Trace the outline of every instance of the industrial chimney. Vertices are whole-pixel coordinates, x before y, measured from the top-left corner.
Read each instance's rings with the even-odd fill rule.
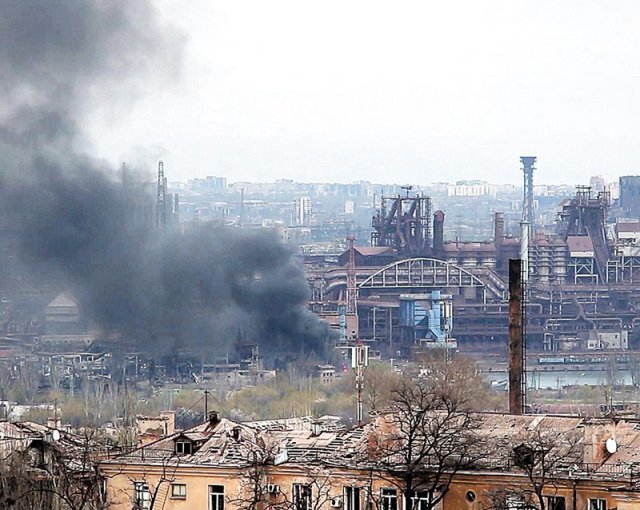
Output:
[[[524,360],[524,343],[522,309],[522,280],[521,276],[522,268],[522,259],[509,259],[509,347],[508,351],[509,361],[509,413],[518,415],[523,414],[524,400],[523,384]]]
[[[494,238],[496,248],[498,251],[503,242],[505,237],[505,221],[503,212],[496,212],[494,218]]]
[[[433,230],[433,253],[435,257],[442,258],[444,255],[444,224],[445,212],[439,210],[434,213]]]

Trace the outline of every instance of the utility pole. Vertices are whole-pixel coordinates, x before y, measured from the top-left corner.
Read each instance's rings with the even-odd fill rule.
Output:
[[[356,418],[358,426],[362,425],[363,421],[363,409],[362,392],[364,388],[364,371],[368,365],[369,357],[369,347],[361,344],[351,347],[352,367],[355,371],[356,375],[356,389],[357,397]]]
[[[450,338],[451,334],[451,320],[453,315],[452,304],[451,300],[447,299],[442,299],[440,302],[440,314],[441,328],[444,334],[444,359],[445,363],[449,363],[451,360],[449,349]]]
[[[208,402],[209,390],[204,390],[204,397],[205,401],[204,412],[204,416],[205,422],[208,418]]]

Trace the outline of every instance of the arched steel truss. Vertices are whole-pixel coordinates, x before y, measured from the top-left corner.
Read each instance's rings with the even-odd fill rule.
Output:
[[[442,260],[430,258],[413,258],[395,262],[386,266],[373,274],[358,284],[358,288],[402,288],[406,287],[417,288],[452,288],[457,287],[486,288],[485,283],[476,276],[461,267]]]

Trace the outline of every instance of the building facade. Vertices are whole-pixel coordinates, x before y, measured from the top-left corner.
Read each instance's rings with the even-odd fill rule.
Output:
[[[107,484],[107,496],[112,509],[169,510],[280,509],[303,510],[417,510],[512,509],[541,508],[540,499],[549,510],[628,510],[640,508],[640,432],[638,423],[623,420],[535,415],[482,414],[467,416],[472,425],[464,440],[476,439],[459,459],[463,462],[440,469],[433,460],[437,455],[435,450],[420,458],[424,471],[399,461],[392,470],[387,462],[391,456],[403,455],[407,450],[398,450],[392,455],[385,448],[403,440],[396,414],[380,416],[367,425],[346,430],[307,420],[236,423],[213,414],[208,421],[191,429],[170,435],[156,442],[100,465]],[[406,469],[414,469],[414,477],[423,477],[429,483],[407,485]],[[429,417],[429,424],[445,419],[440,412]],[[458,442],[457,435],[436,441]]]

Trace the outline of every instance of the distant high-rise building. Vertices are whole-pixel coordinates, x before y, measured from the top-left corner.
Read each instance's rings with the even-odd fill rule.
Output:
[[[621,176],[619,180],[620,206],[623,209],[631,216],[640,217],[640,176]]]
[[[193,188],[200,191],[217,192],[225,192],[228,187],[227,182],[227,178],[225,177],[208,176],[204,179],[197,178],[192,181],[191,180]]]
[[[310,218],[312,210],[312,205],[310,196],[301,196],[296,201],[296,225],[308,225]]]
[[[602,176],[592,176],[590,179],[590,186],[593,192],[599,192],[604,191],[607,184],[605,180]]]
[[[352,200],[346,200],[344,206],[344,210],[345,214],[354,214],[355,212],[355,202]]]

